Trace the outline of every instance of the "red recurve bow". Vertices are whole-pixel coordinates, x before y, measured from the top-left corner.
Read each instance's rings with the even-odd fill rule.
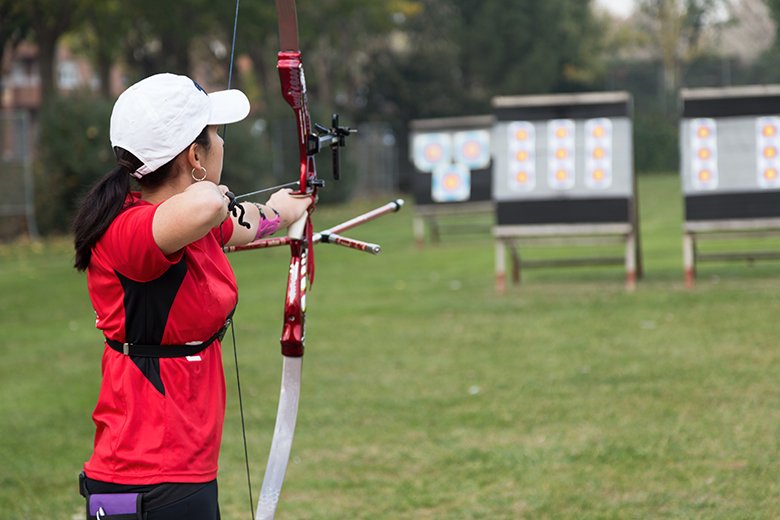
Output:
[[[298,41],[298,30],[295,0],[276,0],[280,47],[277,63],[283,97],[293,110],[296,118],[299,156],[298,189],[294,195],[312,198],[312,203],[301,219],[290,226],[286,237],[261,239],[244,246],[232,246],[223,248],[228,252],[289,245],[291,253],[284,309],[284,322],[280,341],[283,365],[280,395],[273,437],[256,513],[256,520],[273,519],[278,504],[291,449],[297,418],[305,337],[306,298],[314,278],[314,244],[319,243],[330,243],[375,254],[380,252],[379,245],[348,238],[337,234],[402,208],[403,200],[398,199],[322,232],[314,233],[311,216],[317,202],[317,190],[325,185],[317,176],[314,156],[326,147],[330,147],[333,157],[333,172],[335,180],[339,178],[339,149],[345,145],[346,137],[357,130],[339,126],[338,115],[333,115],[330,128],[312,124],[308,109],[305,78]],[[243,198],[264,190],[236,197]]]

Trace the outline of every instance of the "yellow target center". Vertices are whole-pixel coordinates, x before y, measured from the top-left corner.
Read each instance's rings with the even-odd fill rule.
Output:
[[[464,149],[464,155],[467,157],[472,159],[477,157],[480,155],[481,147],[477,142],[472,141],[465,144]]]
[[[460,184],[460,177],[455,174],[448,174],[444,179],[444,186],[446,190],[453,190],[457,188]]]
[[[437,144],[433,145],[429,145],[425,151],[425,156],[429,161],[434,162],[438,161],[442,157],[443,153],[442,147]]]

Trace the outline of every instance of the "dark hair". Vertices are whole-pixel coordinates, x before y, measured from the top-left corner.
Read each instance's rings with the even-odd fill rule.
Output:
[[[140,168],[143,163],[131,153],[119,147],[114,147],[118,165],[110,171],[94,185],[82,200],[74,220],[72,228],[74,236],[75,255],[74,266],[78,271],[85,271],[90,264],[92,249],[116,217],[126,206],[131,187],[130,183],[131,173]],[[138,184],[147,189],[151,189],[161,186],[170,176],[175,158],[156,170],[137,180]],[[202,145],[207,151],[210,146],[207,126],[192,143]]]

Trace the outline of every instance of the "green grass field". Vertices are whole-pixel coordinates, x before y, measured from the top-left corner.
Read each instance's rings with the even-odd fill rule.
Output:
[[[777,346],[780,303],[780,263],[702,263],[694,291],[683,287],[681,248],[681,200],[677,175],[641,177],[640,198],[645,277],[632,294],[624,291],[624,274],[619,266],[526,270],[523,284],[498,297],[494,291],[494,250],[491,236],[445,235],[442,243],[417,250],[412,243],[411,208],[358,229],[350,235],[383,244],[383,254],[375,257],[330,246],[318,247],[316,282],[310,297],[304,379],[296,439],[277,518],[285,519],[532,519],[677,518],[780,519],[780,350]],[[71,268],[71,246],[64,240],[0,247],[0,518],[71,519],[83,510],[75,479],[91,448],[93,429],[90,417],[99,385],[101,345],[82,277]],[[278,344],[288,251],[280,250],[237,253],[231,257],[239,282],[241,303],[235,319],[255,498],[259,491],[275,417],[281,363]],[[229,398],[221,463],[220,490],[223,519],[249,518],[232,348],[224,342]],[[372,206],[367,202],[348,207],[324,208],[314,216],[323,227]],[[780,247],[766,240],[728,247]],[[573,250],[538,251],[540,255],[567,255]]]

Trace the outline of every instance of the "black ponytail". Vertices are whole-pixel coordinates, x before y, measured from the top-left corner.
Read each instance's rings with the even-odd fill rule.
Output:
[[[142,165],[141,161],[125,150],[117,147],[114,149],[117,159],[118,165],[104,176],[87,194],[81,202],[72,227],[74,235],[75,255],[74,267],[80,271],[86,271],[91,259],[92,249],[105,232],[110,224],[123,208],[130,190],[130,174]]]
[[[130,177],[143,163],[128,151],[118,147],[114,147],[118,165],[104,176],[87,194],[82,201],[73,223],[72,229],[74,234],[75,255],[74,266],[78,271],[85,271],[89,265],[93,247],[106,231],[111,223],[124,208],[130,189]],[[143,189],[154,189],[164,184],[173,173],[174,159],[137,180]],[[209,127],[205,127],[192,144],[199,144],[208,151],[211,144],[208,132]]]

